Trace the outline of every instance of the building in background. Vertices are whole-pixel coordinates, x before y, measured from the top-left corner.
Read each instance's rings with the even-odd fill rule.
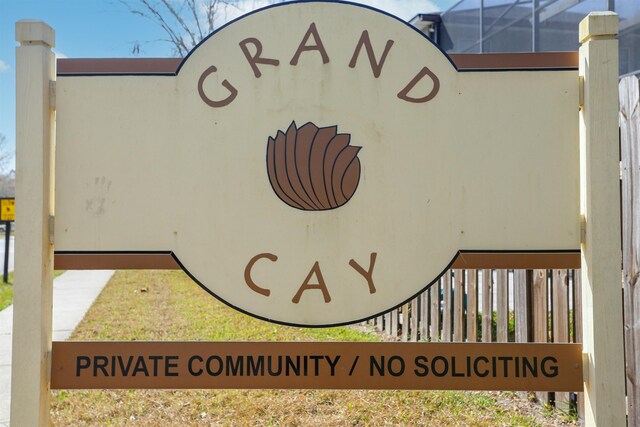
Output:
[[[439,14],[419,14],[409,22],[428,35],[447,53],[539,52],[562,51],[577,51],[579,47],[578,36],[578,24],[589,12],[608,10],[615,11],[619,16],[620,75],[640,74],[640,0],[461,0],[446,11]]]

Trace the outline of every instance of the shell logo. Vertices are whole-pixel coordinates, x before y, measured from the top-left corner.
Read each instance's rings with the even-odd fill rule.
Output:
[[[267,173],[271,185],[278,198],[288,205],[297,209],[311,211],[318,211],[335,209],[347,203],[355,193],[360,179],[361,167],[358,155],[360,147],[350,145],[351,134],[338,133],[337,126],[319,127],[309,122],[298,128],[293,121],[285,132],[278,130],[276,136],[268,138],[267,151]]]

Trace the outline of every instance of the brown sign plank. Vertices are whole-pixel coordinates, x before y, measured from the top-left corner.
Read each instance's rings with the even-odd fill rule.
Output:
[[[53,342],[51,388],[58,389],[411,389],[559,391],[583,391],[581,344],[448,343],[257,342]]]
[[[450,54],[451,59],[459,69],[537,69],[560,68],[578,68],[578,52],[537,52],[535,53],[495,53],[473,54]],[[171,74],[175,73],[183,58],[59,58],[57,62],[57,75],[98,74]]]
[[[564,252],[461,252],[455,260],[451,268],[466,269],[481,269],[485,268],[504,269],[545,269],[560,268],[579,269],[581,265],[580,251],[566,251]]]
[[[449,55],[458,68],[464,70],[475,69],[479,70],[484,69],[538,69],[561,68],[578,68],[578,52],[546,52],[526,53],[490,53],[474,54],[470,53],[454,54]]]
[[[89,253],[75,253],[71,254],[65,253],[56,253],[54,256],[54,263],[55,269],[62,270],[92,270],[113,269],[126,270],[130,269],[135,270],[153,269],[162,270],[179,270],[180,266],[171,255],[169,251],[165,253],[111,253],[107,254],[103,253],[99,254]]]
[[[450,268],[465,269],[480,269],[485,268],[508,269],[556,269],[565,268],[576,269],[580,268],[581,262],[579,251],[571,252],[470,252],[459,253]],[[55,268],[59,270],[124,269],[180,269],[180,267],[169,251],[165,253],[56,253],[54,259]]]

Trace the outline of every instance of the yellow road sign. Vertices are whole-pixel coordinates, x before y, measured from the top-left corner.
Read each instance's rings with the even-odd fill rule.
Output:
[[[11,198],[9,199],[0,199],[0,221],[6,222],[7,221],[15,221],[15,198]]]

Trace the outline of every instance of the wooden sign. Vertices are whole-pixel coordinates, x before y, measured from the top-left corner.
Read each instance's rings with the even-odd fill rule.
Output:
[[[617,15],[593,12],[580,23],[580,66],[533,70],[520,65],[499,70],[460,70],[427,37],[393,17],[370,8],[333,1],[298,1],[266,8],[224,26],[193,50],[174,72],[125,72],[112,64],[98,72],[89,60],[83,72],[54,74],[54,31],[41,21],[17,22],[16,99],[16,183],[18,222],[13,334],[11,423],[17,425],[48,425],[50,387],[187,386],[186,377],[202,388],[213,385],[254,384],[239,375],[240,359],[263,388],[288,386],[281,376],[262,374],[265,361],[282,360],[306,387],[428,388],[437,383],[437,388],[579,390],[580,362],[584,360],[585,425],[625,425],[624,371],[620,271]],[[395,307],[430,285],[461,254],[537,255],[538,262],[556,253],[582,256],[583,356],[578,358],[579,346],[482,344],[435,345],[216,343],[60,343],[51,348],[53,251],[59,256],[77,257],[89,269],[142,255],[140,266],[179,266],[217,298],[257,317],[286,324],[322,326],[352,322]],[[466,265],[482,266],[478,256]],[[88,262],[89,257],[103,258],[107,262]]]
[[[0,201],[0,222],[6,222],[15,221],[15,198],[2,198]]]
[[[144,389],[159,388],[182,389],[316,389],[507,390],[540,391],[580,391],[582,387],[582,358],[580,344],[436,343],[363,343],[323,342],[317,343],[283,342],[53,342],[52,388],[80,389]]]
[[[424,35],[397,18],[369,8],[339,2],[300,2],[264,9],[222,27],[193,50],[173,73],[90,72],[60,72],[57,82],[56,108],[57,131],[56,162],[69,166],[56,168],[56,217],[55,252],[60,256],[108,257],[167,254],[197,282],[225,303],[259,318],[285,324],[321,326],[351,323],[383,312],[405,302],[434,282],[459,254],[478,253],[572,254],[574,267],[580,249],[578,128],[575,116],[578,99],[577,67],[533,71],[521,68],[462,72]]]

